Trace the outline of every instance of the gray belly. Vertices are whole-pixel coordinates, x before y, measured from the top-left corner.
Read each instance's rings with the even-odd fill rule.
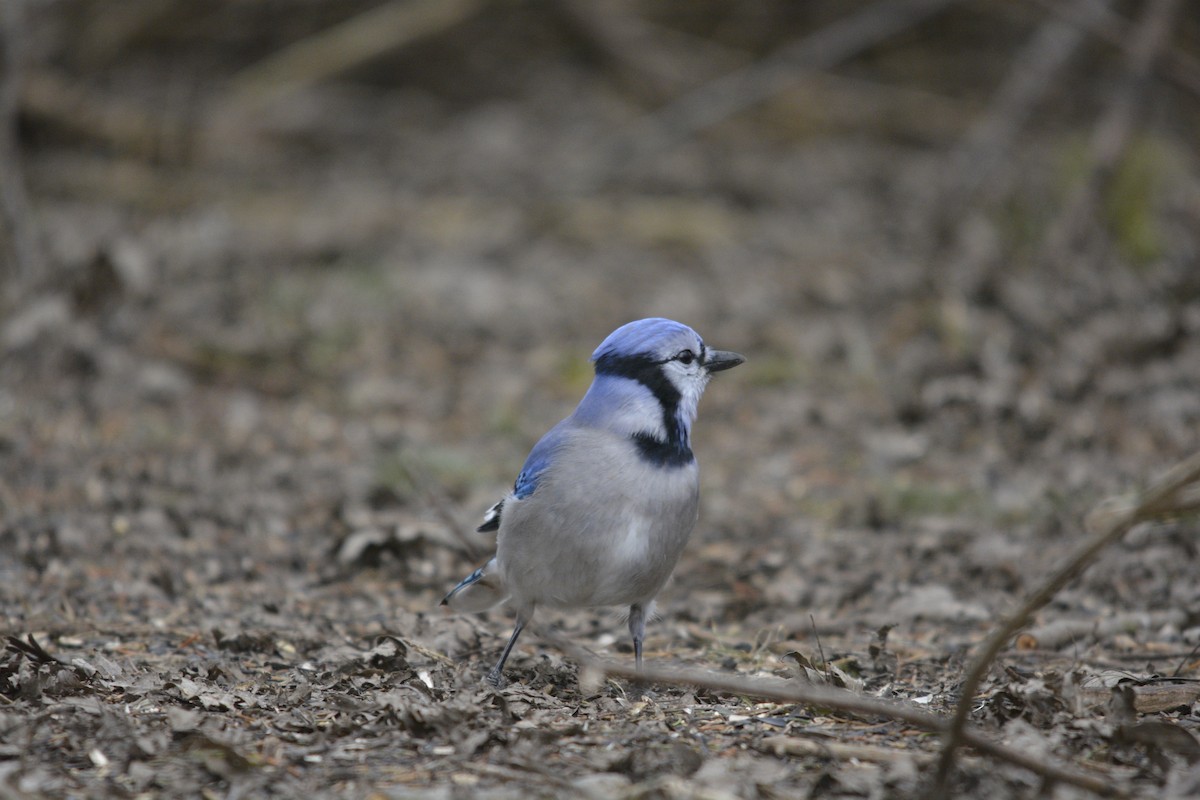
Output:
[[[652,600],[669,577],[695,524],[698,504],[698,474],[694,464],[679,468],[664,468],[634,461],[615,466],[605,460],[628,457],[629,450],[607,437],[585,441],[559,457],[568,460],[558,475],[586,475],[589,480],[543,480],[530,498],[506,503],[499,536],[498,562],[517,608],[538,605],[569,607],[624,605]]]

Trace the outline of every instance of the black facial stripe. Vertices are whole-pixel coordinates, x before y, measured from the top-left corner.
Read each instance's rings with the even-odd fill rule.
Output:
[[[632,356],[619,356],[605,355],[595,361],[595,374],[605,374],[632,379],[647,387],[663,407],[665,413],[669,412],[672,419],[682,396],[660,368],[664,361],[657,361],[643,354]]]
[[[662,408],[662,424],[667,436],[665,443],[645,433],[634,434],[634,439],[642,456],[658,466],[679,466],[692,462],[693,456],[691,449],[678,418],[678,411],[681,394],[666,376],[661,367],[667,361],[658,361],[645,354],[630,356],[617,356],[606,354],[595,361],[595,374],[611,375],[635,380],[645,386],[659,402]]]

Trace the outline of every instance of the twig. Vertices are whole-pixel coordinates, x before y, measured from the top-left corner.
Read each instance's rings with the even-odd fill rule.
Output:
[[[781,735],[764,738],[758,746],[776,755],[784,755],[818,757],[879,763],[893,763],[909,758],[920,764],[931,762],[933,754],[925,751],[907,750],[896,748],[796,736]]]
[[[1054,84],[1054,77],[1067,63],[1083,39],[1083,32],[1071,23],[1056,18],[1044,22],[1012,59],[1009,72],[995,93],[986,113],[969,130],[951,156],[948,174],[954,182],[943,205],[949,210],[960,209],[963,204],[994,171],[1037,106]],[[1071,16],[1090,21],[1105,10],[1110,0],[1075,0],[1070,5]]]
[[[1089,147],[1089,160],[1091,168],[1086,180],[1073,193],[1047,235],[1046,258],[1053,263],[1064,263],[1079,231],[1096,206],[1098,194],[1107,183],[1126,148],[1133,131],[1135,119],[1146,97],[1145,85],[1158,55],[1167,43],[1179,0],[1148,0],[1147,10],[1132,35],[1126,75],[1115,88],[1106,110],[1095,128]]]
[[[826,680],[831,684],[833,683],[830,665],[825,656],[819,634],[816,625],[814,616],[810,612],[809,619],[810,623],[821,660],[825,673]]]
[[[164,109],[150,109],[141,105],[98,93],[95,89],[54,70],[43,68],[29,72],[24,82],[20,100],[23,112],[33,118],[47,121],[64,130],[92,141],[96,141],[137,158],[155,158],[163,156],[165,149],[183,151],[195,132],[189,130],[185,121],[170,114]]]
[[[632,161],[637,162],[656,155],[716,124],[745,111],[788,89],[807,71],[828,70],[863,51],[908,29],[961,0],[880,0],[811,34],[760,61],[729,73],[683,95],[633,125],[612,148],[608,162],[610,168]]]
[[[610,64],[618,80],[640,100],[657,103],[724,71],[745,64],[749,59],[748,54],[734,51],[707,39],[664,28],[644,20],[624,7],[627,3],[616,2],[598,3],[593,0],[556,0],[553,6],[571,30],[604,60]]]
[[[1074,13],[1075,9],[1058,0],[1030,0],[1035,4],[1095,37],[1128,53],[1132,52],[1133,46],[1128,30],[1128,24],[1117,14],[1110,10],[1096,17],[1084,16]],[[1155,66],[1159,73],[1180,88],[1200,98],[1200,59],[1178,48],[1167,45],[1160,60]]]
[[[107,66],[129,50],[139,38],[155,29],[163,30],[172,25],[183,26],[188,24],[187,19],[181,19],[191,7],[187,0],[127,0],[127,2],[107,4],[96,7],[96,12],[90,15],[85,23],[87,34],[78,41],[79,55],[83,62],[91,66]]]
[[[691,687],[782,702],[829,708],[845,713],[898,720],[920,729],[941,733],[948,731],[950,721],[905,703],[860,695],[843,689],[785,681],[780,679],[738,677],[691,669],[682,670],[646,667],[639,671],[632,666],[598,660],[579,647],[555,638],[554,642],[580,664],[581,683],[589,675],[616,677],[658,684]],[[1108,778],[1090,775],[995,742],[971,727],[965,727],[962,734],[964,742],[983,754],[1028,770],[1048,780],[1073,785],[1101,796],[1125,798],[1129,793]]]
[[[392,0],[288,46],[239,73],[232,82],[230,100],[235,106],[277,98],[347,70],[382,54],[446,30],[466,20],[484,7],[486,0]]]
[[[7,637],[7,648],[21,653],[37,664],[57,664],[63,666],[70,666],[44,649],[42,645],[36,640],[31,632],[24,640],[12,635]]]
[[[467,770],[517,783],[527,790],[531,775],[543,778],[561,790],[578,790],[578,786],[560,776],[556,775],[545,767],[531,762],[519,764],[515,767],[502,764],[464,760],[456,766]]]
[[[1098,555],[1139,523],[1175,513],[1174,503],[1184,489],[1200,480],[1200,453],[1174,468],[1145,492],[1138,506],[1113,512],[1104,511],[1092,517],[1099,530],[1089,538],[1027,598],[1020,608],[992,632],[973,661],[963,681],[960,699],[952,719],[944,731],[944,743],[931,793],[935,797],[946,797],[946,782],[952,769],[957,748],[964,743],[975,745],[964,736],[971,707],[982,680],[999,652],[1019,629],[1028,623],[1034,613],[1051,601],[1060,590],[1083,572]]]
[[[1053,650],[1071,641],[1086,637],[1103,639],[1126,631],[1161,627],[1168,624],[1185,627],[1188,615],[1184,609],[1171,609],[1159,612],[1139,612],[1119,614],[1105,619],[1059,619],[1022,633],[1018,640],[1018,648]]]
[[[1198,642],[1196,646],[1183,658],[1172,673],[1172,677],[1178,677],[1186,665],[1195,658],[1197,652],[1200,652],[1200,642]]]

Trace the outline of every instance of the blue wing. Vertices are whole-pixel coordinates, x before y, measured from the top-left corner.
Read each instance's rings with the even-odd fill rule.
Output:
[[[514,484],[512,496],[515,499],[525,499],[534,493],[542,476],[553,461],[556,450],[562,443],[564,439],[562,423],[558,424],[546,434],[533,448],[527,458]],[[477,528],[477,532],[491,532],[499,529],[505,498],[494,505],[485,513],[482,524]]]
[[[560,422],[542,437],[530,452],[514,484],[513,494],[516,499],[524,499],[534,493],[542,476],[553,461],[556,452],[564,440],[564,423]]]

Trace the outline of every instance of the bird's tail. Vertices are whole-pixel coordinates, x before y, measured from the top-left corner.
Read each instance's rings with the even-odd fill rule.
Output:
[[[494,607],[508,599],[509,594],[497,566],[495,557],[473,572],[448,593],[441,603],[455,611],[478,612]]]

